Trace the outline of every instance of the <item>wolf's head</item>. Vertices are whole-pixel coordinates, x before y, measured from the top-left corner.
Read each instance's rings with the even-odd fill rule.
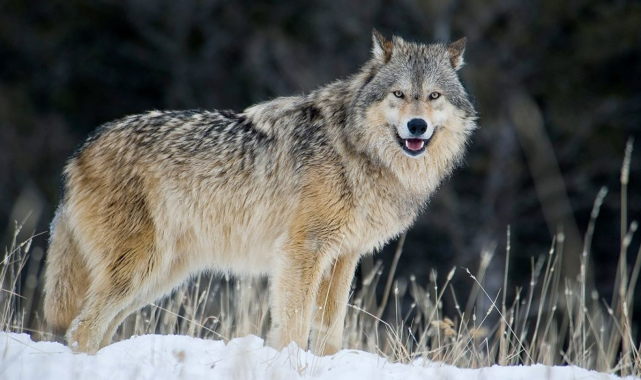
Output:
[[[353,146],[385,165],[401,171],[420,171],[426,165],[439,166],[440,171],[449,172],[456,161],[461,157],[469,134],[475,128],[476,113],[456,73],[462,66],[466,40],[462,39],[448,45],[438,43],[426,44],[407,42],[398,37],[388,40],[375,30],[373,36],[373,57],[363,68],[362,75],[363,84],[354,100],[355,122],[362,126],[358,131],[352,131],[350,139]]]

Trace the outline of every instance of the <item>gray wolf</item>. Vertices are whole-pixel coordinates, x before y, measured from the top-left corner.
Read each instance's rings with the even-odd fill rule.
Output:
[[[300,96],[278,98],[250,107],[240,113],[228,111],[155,111],[123,118],[100,127],[69,161],[64,171],[64,193],[54,221],[47,256],[44,313],[53,331],[65,332],[68,343],[75,351],[93,353],[110,342],[117,327],[128,314],[164,295],[199,271],[210,270],[242,275],[265,275],[269,278],[272,327],[267,341],[278,349],[293,341],[305,349],[311,337],[311,348],[318,354],[331,354],[340,349],[350,286],[360,257],[377,249],[410,227],[430,196],[460,162],[472,131],[476,128],[476,113],[456,73],[462,65],[466,39],[446,45],[408,42],[398,37],[389,40],[374,30],[372,56],[356,74]]]

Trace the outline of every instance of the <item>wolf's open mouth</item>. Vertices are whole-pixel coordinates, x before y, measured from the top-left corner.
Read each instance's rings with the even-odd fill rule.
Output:
[[[430,140],[418,139],[402,139],[397,133],[397,139],[402,148],[403,148],[404,152],[413,157],[418,156],[424,152],[427,144]]]
[[[423,148],[425,144],[424,140],[418,139],[409,139],[405,140],[405,147],[408,149],[412,151],[417,151]]]

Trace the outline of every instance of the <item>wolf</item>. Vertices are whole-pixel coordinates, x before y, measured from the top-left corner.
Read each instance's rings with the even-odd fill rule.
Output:
[[[46,261],[44,314],[52,330],[65,336],[70,347],[77,352],[95,353],[109,342],[125,316],[168,293],[199,271],[208,270],[244,276],[268,276],[271,322],[268,344],[280,349],[292,342],[326,356],[342,348],[342,335],[351,284],[359,259],[408,229],[440,183],[460,163],[471,134],[476,127],[477,114],[457,73],[464,63],[465,38],[449,44],[411,42],[395,36],[390,40],[374,30],[372,56],[354,75],[299,96],[278,98],[246,108],[243,112],[198,110],[186,111],[157,111],[131,116],[100,126],[70,159],[64,170],[64,193],[54,219]]]

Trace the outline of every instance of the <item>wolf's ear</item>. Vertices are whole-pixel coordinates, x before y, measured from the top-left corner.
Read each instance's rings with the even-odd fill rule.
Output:
[[[450,56],[450,61],[452,65],[455,70],[459,70],[464,64],[463,55],[466,47],[467,39],[464,37],[452,43],[448,47],[448,52]]]
[[[374,29],[373,32],[373,46],[372,51],[374,58],[383,64],[386,64],[390,60],[394,46],[392,41],[387,40],[381,33]]]

